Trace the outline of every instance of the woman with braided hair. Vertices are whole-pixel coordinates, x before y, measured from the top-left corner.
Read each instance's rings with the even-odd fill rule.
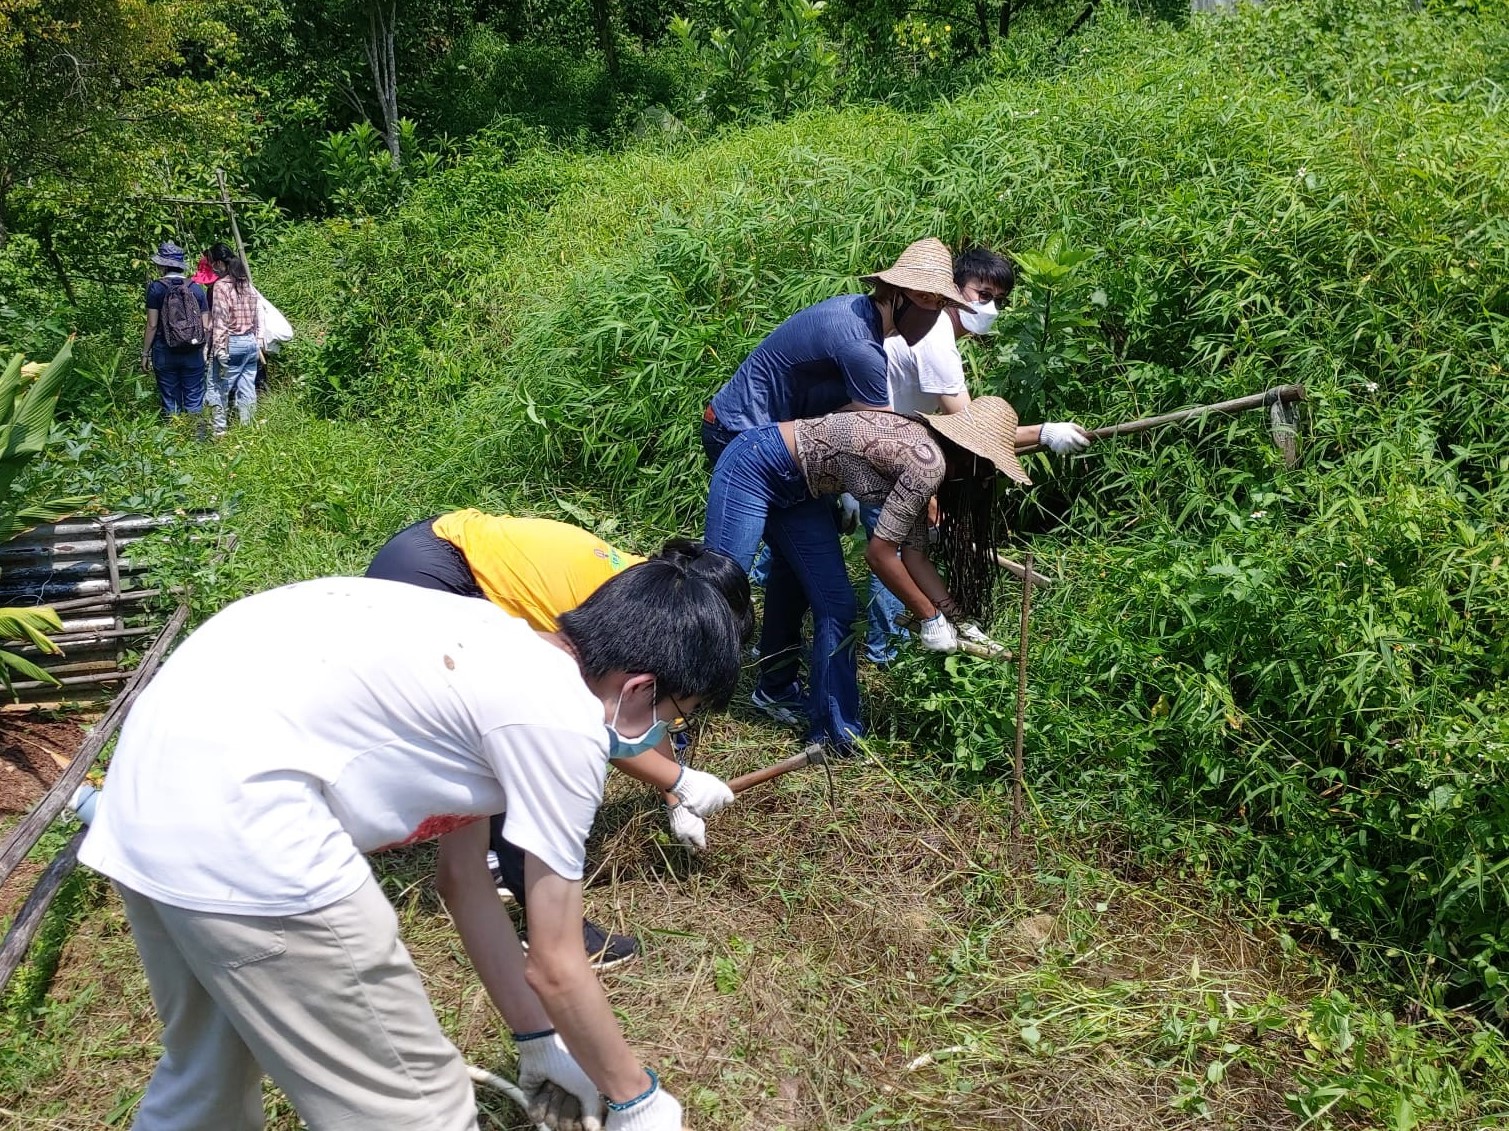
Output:
[[[820,418],[764,425],[740,434],[727,448],[714,471],[707,512],[706,542],[747,568],[762,538],[793,570],[812,609],[814,623],[808,713],[808,739],[844,751],[862,734],[853,628],[857,610],[831,505],[822,497],[846,492],[881,509],[865,558],[876,575],[919,622],[922,646],[941,653],[957,650],[960,630],[971,636],[980,631],[962,620],[990,612],[996,537],[993,501],[997,471],[1023,486],[1031,483],[1014,453],[1018,422],[1013,408],[999,397],[980,397],[959,414],[906,417],[887,411],[844,411]],[[937,553],[950,574],[947,584],[930,558],[928,502],[938,495],[941,527]]]

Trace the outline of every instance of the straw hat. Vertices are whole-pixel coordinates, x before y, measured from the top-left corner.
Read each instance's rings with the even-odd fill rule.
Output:
[[[983,396],[972,400],[964,411],[952,414],[918,414],[915,418],[939,434],[974,454],[991,462],[997,469],[1018,484],[1031,486],[1031,481],[1018,459],[1015,450],[1015,440],[1018,418],[1012,406],[1001,397]]]
[[[970,304],[958,290],[954,282],[952,258],[948,248],[936,238],[928,237],[913,243],[902,252],[892,267],[870,275],[863,276],[861,281],[868,283],[885,282],[895,286],[942,297],[952,306],[967,308]]]

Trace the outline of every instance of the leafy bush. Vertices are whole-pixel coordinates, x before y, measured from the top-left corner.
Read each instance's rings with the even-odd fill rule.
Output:
[[[58,398],[71,364],[72,341],[66,342],[50,362],[25,364],[22,354],[15,354],[0,375],[0,543],[4,543],[40,523],[58,520],[81,507],[88,500],[70,497],[53,497],[26,490],[18,480],[29,464],[45,450],[52,438],[53,420]],[[61,622],[49,606],[25,608],[0,608],[0,641],[26,640],[48,654],[60,651],[44,633],[61,629]],[[13,673],[55,684],[56,679],[27,658],[0,647],[0,681],[10,691]]]
[[[710,83],[701,96],[716,120],[765,112],[780,116],[822,100],[835,86],[839,55],[828,45],[820,23],[824,0],[780,0],[772,5],[759,0],[741,0],[728,6],[729,26],[703,30],[694,22],[679,16],[671,22],[672,31],[690,53],[701,55]]]

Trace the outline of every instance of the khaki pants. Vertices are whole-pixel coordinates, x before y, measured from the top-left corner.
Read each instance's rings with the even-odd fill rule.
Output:
[[[264,1126],[260,1082],[264,1071],[285,1093],[311,1130],[477,1131],[477,1115],[472,1086],[459,1053],[441,1031],[410,956],[399,939],[395,912],[371,879],[356,894],[315,912],[282,918],[223,915],[176,909],[118,885],[163,1027],[163,1051],[134,1123],[135,1131],[257,1131]]]

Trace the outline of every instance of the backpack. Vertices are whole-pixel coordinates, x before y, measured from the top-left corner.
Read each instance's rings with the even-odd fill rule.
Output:
[[[198,347],[204,343],[203,314],[193,287],[185,279],[165,284],[166,290],[159,318],[164,344],[171,349]]]

